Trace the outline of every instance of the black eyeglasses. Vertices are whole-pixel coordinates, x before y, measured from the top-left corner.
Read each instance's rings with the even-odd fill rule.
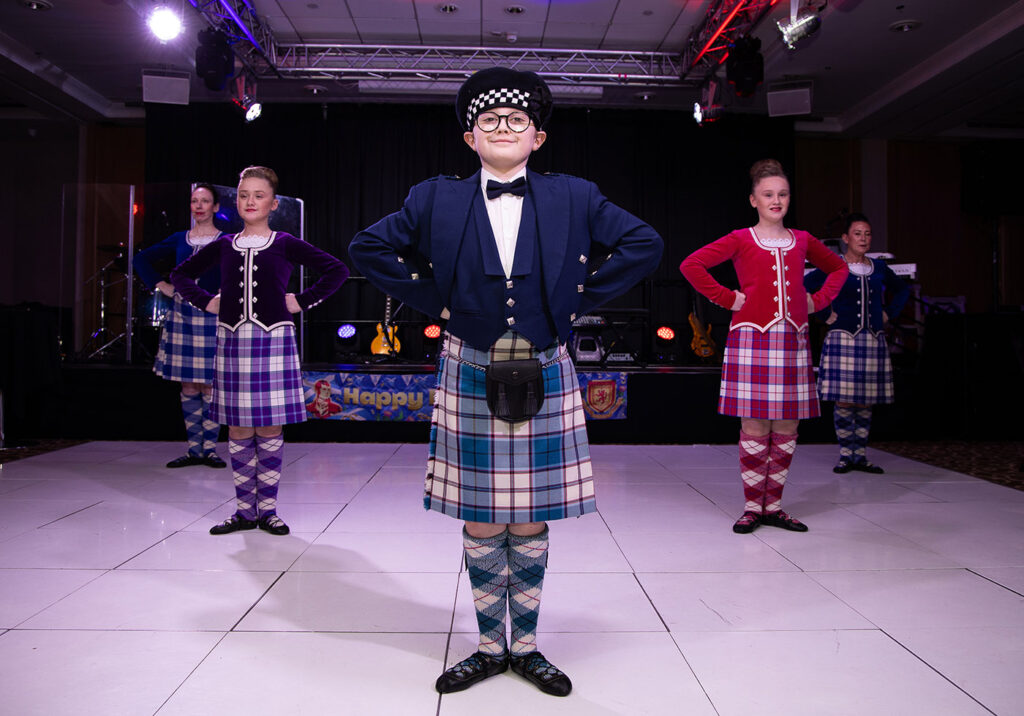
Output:
[[[500,115],[494,112],[487,111],[477,115],[475,122],[477,127],[484,132],[492,132],[498,129],[503,118],[509,130],[518,133],[524,132],[530,125],[532,120],[529,115],[524,112],[517,111],[507,114]]]

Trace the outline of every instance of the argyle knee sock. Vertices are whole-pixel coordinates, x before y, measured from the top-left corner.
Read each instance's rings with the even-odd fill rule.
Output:
[[[507,530],[498,535],[488,538],[471,537],[464,529],[463,536],[465,557],[480,634],[478,651],[499,656],[507,650],[505,617],[507,604],[509,568]]]
[[[764,494],[770,450],[770,435],[756,436],[747,434],[741,430],[739,443],[740,463],[745,501],[744,512],[752,512],[761,514],[764,503]]]
[[[510,533],[508,539],[509,586],[508,591],[508,605],[511,618],[511,651],[513,655],[520,655],[536,651],[536,635],[543,583],[547,561],[549,532],[547,525],[536,535],[520,536]]]
[[[255,437],[240,439],[229,439],[228,445],[236,495],[236,511],[239,516],[249,520],[257,520],[256,494],[257,490],[257,481],[256,477],[257,465]]]
[[[216,446],[220,430],[220,424],[211,419],[212,407],[212,394],[203,393],[202,396],[203,403],[202,414],[202,455],[208,455],[216,452]]]
[[[203,454],[202,444],[203,430],[202,426],[203,418],[203,402],[201,394],[188,395],[181,392],[181,403],[188,446],[188,454],[200,458]]]
[[[770,436],[771,442],[770,455],[765,486],[764,513],[778,512],[781,508],[781,500],[784,487],[797,442],[797,434],[789,435],[772,432]]]
[[[283,434],[271,437],[264,437],[257,435],[255,439],[256,443],[257,463],[256,473],[257,483],[258,513],[261,517],[265,515],[276,514],[276,507],[278,487],[281,476],[284,443]]]
[[[840,451],[840,460],[851,461],[852,463],[854,453],[855,443],[855,424],[854,420],[855,416],[853,409],[836,405],[834,408],[834,427],[836,436]]]
[[[854,463],[867,463],[866,450],[872,422],[872,408],[861,408],[856,410],[854,420],[854,436],[853,459]]]

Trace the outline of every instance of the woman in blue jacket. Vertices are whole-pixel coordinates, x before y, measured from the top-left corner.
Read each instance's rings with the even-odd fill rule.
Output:
[[[909,297],[909,286],[881,260],[868,257],[872,238],[870,222],[864,214],[854,213],[847,218],[846,230],[842,236],[846,249],[843,257],[849,268],[849,275],[838,296],[831,305],[832,312],[827,321],[829,329],[823,346],[819,374],[821,400],[835,401],[834,423],[841,454],[833,472],[844,473],[854,470],[878,474],[884,470],[866,459],[866,447],[871,426],[873,405],[893,403],[894,397],[892,368],[884,332],[885,325],[901,311]],[[824,282],[825,274],[816,269],[804,278],[807,290],[816,290]]]

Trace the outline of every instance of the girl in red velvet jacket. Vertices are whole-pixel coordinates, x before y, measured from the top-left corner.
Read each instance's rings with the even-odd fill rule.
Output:
[[[701,294],[734,313],[724,355],[719,406],[720,414],[741,417],[740,464],[746,502],[743,514],[733,526],[734,533],[749,533],[762,524],[800,532],[807,531],[807,526],[781,510],[781,496],[796,444],[799,419],[819,416],[818,397],[807,338],[808,313],[823,309],[838,294],[849,272],[844,261],[807,232],[785,228],[783,221],[790,203],[790,186],[779,162],[769,159],[756,162],[751,169],[752,189],[749,203],[758,211],[758,223],[750,228],[736,230],[689,255],[679,267],[682,273]],[[717,283],[707,269],[732,259],[741,290],[734,290]],[[805,259],[829,274],[819,292],[808,295],[803,284]]]

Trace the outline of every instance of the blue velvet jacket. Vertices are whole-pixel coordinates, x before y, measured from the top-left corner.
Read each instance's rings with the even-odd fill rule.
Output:
[[[431,317],[439,317],[446,307],[452,312],[447,330],[480,350],[486,350],[514,323],[516,309],[494,300],[486,269],[477,281],[466,273],[478,268],[465,265],[462,248],[467,241],[479,242],[485,223],[475,219],[483,203],[479,172],[468,178],[438,177],[413,186],[402,208],[356,235],[348,250],[354,264],[375,286]],[[573,176],[527,172],[528,190],[525,200],[532,201],[536,219],[538,257],[532,259],[531,272],[540,271],[541,301],[533,302],[547,312],[559,342],[566,342],[574,319],[631,288],[659,264],[663,246],[662,238],[649,225],[607,200],[593,183]],[[595,270],[592,258],[605,259]]]
[[[908,300],[910,288],[908,284],[894,273],[882,259],[870,259],[872,263],[872,273],[861,275],[850,272],[840,292],[831,305],[817,315],[828,315],[828,311],[834,312],[838,318],[829,326],[829,330],[842,330],[855,336],[862,330],[869,330],[874,336],[884,329],[883,310],[890,321],[899,314]],[[808,291],[817,291],[824,282],[826,274],[816,269],[805,276],[804,283]]]
[[[160,242],[138,252],[133,259],[133,266],[137,276],[148,289],[153,290],[157,282],[164,280],[169,281],[169,270],[177,266],[193,255],[199,247],[188,242],[188,231],[177,232]],[[217,293],[220,283],[220,268],[215,266],[210,268],[198,278],[199,285],[210,293]],[[162,273],[157,267],[163,265],[169,269]]]

